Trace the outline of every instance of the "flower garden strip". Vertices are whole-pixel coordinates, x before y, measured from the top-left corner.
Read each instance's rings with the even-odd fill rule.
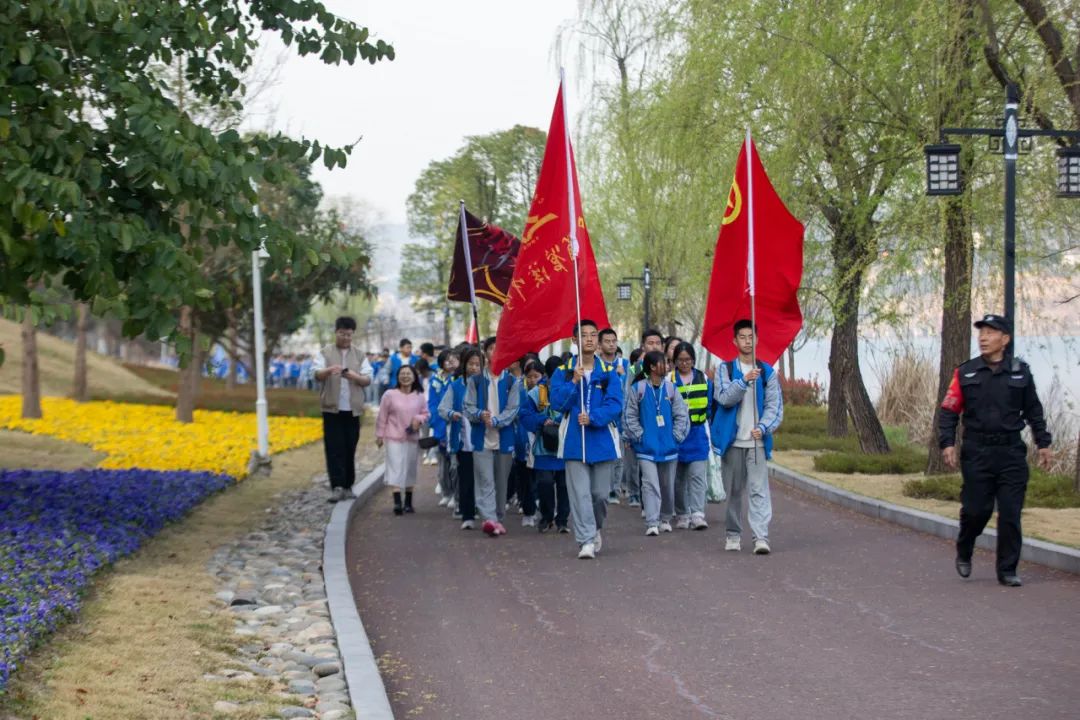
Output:
[[[49,436],[86,445],[107,455],[99,467],[116,469],[139,468],[153,470],[188,470],[225,474],[237,479],[244,478],[256,433],[256,414],[212,411],[194,411],[194,423],[179,423],[174,418],[174,411],[171,407],[110,402],[106,401],[79,403],[63,398],[45,398],[42,402],[44,418],[36,420],[21,419],[21,396],[2,396],[0,400],[0,428]],[[270,420],[271,453],[277,453],[320,440],[322,433],[321,419],[272,416]]]
[[[0,691],[20,659],[37,643],[78,610],[81,598],[95,571],[136,550],[146,540],[206,498],[234,481],[226,475],[204,472],[95,469],[66,472],[16,470],[0,472]]]

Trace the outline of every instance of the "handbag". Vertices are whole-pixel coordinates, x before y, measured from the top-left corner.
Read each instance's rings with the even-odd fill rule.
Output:
[[[722,463],[721,458],[715,451],[712,445],[711,436],[711,429],[706,422],[706,430],[709,441],[709,457],[707,463],[707,476],[708,480],[707,493],[707,502],[712,503],[721,503],[727,501],[727,495],[724,486],[722,476]]]
[[[544,449],[549,452],[557,452],[559,445],[559,425],[545,425],[541,426],[541,439]]]
[[[418,438],[418,445],[420,449],[430,449],[439,445],[439,439],[432,435],[425,437]]]

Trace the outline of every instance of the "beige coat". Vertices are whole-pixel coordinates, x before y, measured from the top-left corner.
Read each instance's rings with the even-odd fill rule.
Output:
[[[364,407],[364,388],[354,382],[347,381],[339,375],[330,374],[322,382],[322,388],[320,394],[320,403],[321,411],[327,413],[339,413],[340,382],[349,382],[350,404],[354,416],[362,415]],[[363,353],[354,346],[349,347],[345,361],[342,366],[359,375],[366,365],[366,359]],[[340,364],[341,350],[334,345],[328,345],[321,350],[328,366]]]

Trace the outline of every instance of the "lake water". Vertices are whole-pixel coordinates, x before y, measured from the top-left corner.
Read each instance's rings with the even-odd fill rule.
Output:
[[[1080,336],[1033,336],[1015,338],[1015,353],[1030,365],[1042,400],[1047,405],[1049,392],[1056,392],[1068,412],[1075,418],[1080,419]],[[940,340],[936,337],[891,337],[861,338],[859,348],[860,364],[867,390],[875,402],[880,392],[881,379],[896,355],[910,349],[929,358],[936,369],[940,349]],[[830,339],[809,341],[795,356],[795,375],[800,378],[812,378],[816,375],[822,382],[829,384],[828,360]],[[974,336],[970,355],[975,356],[978,352]],[[1058,386],[1052,388],[1055,378]]]

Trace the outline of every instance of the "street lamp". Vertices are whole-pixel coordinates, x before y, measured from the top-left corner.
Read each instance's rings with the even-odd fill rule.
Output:
[[[1057,197],[1068,198],[1080,198],[1080,145],[1075,145],[1071,147],[1065,147],[1057,149],[1058,181]]]
[[[632,296],[632,287],[630,283],[617,283],[617,299],[621,301],[629,301]]]
[[[1032,137],[1048,137],[1080,141],[1080,131],[1021,129],[1018,118],[1019,94],[1016,85],[1010,83],[1006,88],[1006,101],[1002,128],[941,128],[939,135],[939,144],[926,146],[927,195],[957,195],[963,192],[963,179],[959,162],[960,146],[945,143],[948,136],[985,136],[1002,143],[1005,173],[1004,194],[1005,244],[1004,260],[1005,314],[1016,329],[1015,306],[1015,200],[1016,164],[1022,140],[1029,142]],[[1080,197],[1080,146],[1058,149],[1058,197]],[[1012,353],[1012,340],[1007,352]]]
[[[644,290],[644,310],[643,314],[644,322],[643,330],[650,328],[650,313],[652,284],[654,280],[665,281],[665,277],[653,277],[649,264],[645,263],[641,277],[624,277],[621,282],[617,284],[617,299],[621,301],[628,301],[632,299],[632,282],[641,282]],[[664,298],[670,300],[675,298],[673,286],[669,286],[664,293]]]
[[[259,247],[252,252],[252,275],[254,314],[254,341],[257,397],[256,401],[257,429],[257,450],[251,464],[254,469],[262,468],[268,470],[270,466],[270,459],[268,445],[269,428],[268,423],[268,409],[265,388],[265,347],[261,277],[261,262],[270,256],[261,240]],[[260,216],[258,202],[252,207],[257,220]],[[257,187],[253,178],[252,187],[257,191]]]

